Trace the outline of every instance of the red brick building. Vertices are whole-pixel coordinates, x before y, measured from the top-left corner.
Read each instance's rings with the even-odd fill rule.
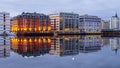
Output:
[[[18,34],[23,34],[38,33],[43,33],[50,32],[51,28],[51,24],[50,21],[49,16],[43,14],[35,13],[25,13],[23,12],[22,14],[15,17],[11,20],[11,32],[16,32]]]

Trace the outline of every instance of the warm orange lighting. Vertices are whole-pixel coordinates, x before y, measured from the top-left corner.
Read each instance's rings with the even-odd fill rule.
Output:
[[[48,43],[52,42],[51,41],[51,39],[48,39]]]
[[[37,39],[33,40],[36,42],[37,42]]]
[[[65,40],[71,40],[69,38],[65,38]]]
[[[46,43],[47,42],[46,39],[43,39],[43,42]]]
[[[41,29],[39,26],[38,30],[40,31]]]
[[[30,40],[29,38],[29,42],[32,42],[31,38]]]
[[[47,30],[46,29],[46,27],[43,27],[43,31]]]
[[[30,32],[32,29],[33,28],[29,28]]]
[[[51,29],[50,25],[48,28],[48,31],[52,30]]]
[[[25,39],[22,41],[27,42],[27,40]]]
[[[21,17],[18,17],[14,18],[11,22],[11,32],[15,32],[20,34],[31,33],[36,33],[41,32],[50,31],[51,29],[51,27],[50,20],[46,19],[45,17],[45,19],[35,18],[27,18]],[[29,32],[27,32],[28,29]],[[37,22],[34,22],[35,21]]]
[[[19,31],[19,27],[17,30]]]
[[[41,40],[41,39],[38,40],[40,44]]]
[[[27,28],[23,28],[24,31],[27,31]]]
[[[11,43],[15,45],[19,44],[18,43],[18,39],[14,38],[11,38]]]
[[[37,28],[35,28],[35,31],[37,31]]]
[[[69,31],[70,29],[69,28],[65,28],[65,31]]]

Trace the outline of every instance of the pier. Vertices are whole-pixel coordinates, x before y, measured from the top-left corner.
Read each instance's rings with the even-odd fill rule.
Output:
[[[103,36],[108,37],[114,36],[115,37],[120,37],[120,30],[116,30],[104,29],[106,30],[102,30],[101,35],[101,36],[105,37]]]

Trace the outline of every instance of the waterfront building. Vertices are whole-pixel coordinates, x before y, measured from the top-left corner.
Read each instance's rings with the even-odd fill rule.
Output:
[[[52,31],[56,32],[69,33],[75,32],[79,32],[79,14],[74,13],[70,13],[60,12],[61,13],[50,14],[49,16],[51,20],[51,27]]]
[[[80,21],[79,28],[80,28],[80,32],[83,33],[101,33],[102,26],[101,22],[101,18],[100,18],[97,16],[85,15],[83,15],[79,17]]]
[[[108,21],[103,20],[101,21],[102,25],[102,29],[105,29],[103,30],[108,29],[110,28],[109,24],[110,26],[110,22]]]
[[[115,16],[112,16],[110,22],[110,29],[115,30],[120,30],[120,19],[117,14],[116,12]]]
[[[10,13],[4,12],[0,12],[0,34],[3,35],[10,34]]]
[[[49,16],[48,16],[44,14],[40,14],[35,12],[33,13],[25,13],[23,12],[22,14],[15,17],[11,20],[11,32],[16,32],[18,34],[24,34],[29,33],[27,34],[32,33],[40,33],[49,32],[51,29]]]

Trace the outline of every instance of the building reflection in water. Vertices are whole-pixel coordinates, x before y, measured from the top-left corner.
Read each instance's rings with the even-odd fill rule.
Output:
[[[51,43],[51,47],[50,54],[58,55],[62,56],[73,55],[77,55],[79,52],[79,45],[78,47],[79,43],[78,45],[79,41],[79,37],[56,37],[58,38],[53,38]]]
[[[102,42],[101,36],[84,36],[86,37],[82,36],[80,40],[80,45],[79,43],[80,47],[80,52],[86,53],[93,52],[98,52],[96,51],[101,50],[101,46]]]
[[[12,38],[10,39],[11,43],[11,49],[16,52],[20,54],[24,57],[27,56],[25,57],[29,57],[34,56],[34,57],[46,54],[56,55],[63,56],[68,56],[72,55],[70,56],[78,55],[79,53],[83,53],[96,52],[101,49],[101,36],[75,36],[69,37],[71,36],[65,37],[67,36],[62,36],[60,37],[18,37]]]
[[[93,36],[69,36],[47,37],[11,37],[13,38],[7,37],[0,37],[0,58],[9,57],[10,55],[10,48],[15,52],[23,56],[24,57],[29,57],[34,56],[34,57],[47,54],[53,55],[66,56],[71,56],[78,55],[80,53],[87,53],[96,52],[102,49],[100,48],[107,45],[110,45],[111,49],[112,50],[116,52],[117,54],[117,50],[120,49],[120,38],[101,38],[101,36],[97,35]],[[10,45],[11,43],[11,47]]]
[[[108,39],[110,40],[110,45],[111,49],[117,53],[118,49],[120,49],[120,38],[112,38]]]
[[[44,37],[17,37],[15,38],[11,38],[10,42],[11,40],[11,49],[16,52],[20,54],[24,57],[26,56],[27,57],[34,56],[34,57],[46,54],[47,53],[49,53],[51,45],[51,41],[50,38]]]
[[[0,58],[5,58],[10,56],[10,40],[9,42],[10,38],[11,37],[0,37]]]
[[[110,43],[109,38],[102,38],[102,47],[107,46],[105,45],[110,45]]]
[[[62,37],[54,39],[52,39],[51,47],[50,54],[54,54],[62,56],[72,55],[76,55],[80,53],[78,52],[84,53],[95,52],[101,49],[101,37],[99,36],[77,36],[75,37]]]

